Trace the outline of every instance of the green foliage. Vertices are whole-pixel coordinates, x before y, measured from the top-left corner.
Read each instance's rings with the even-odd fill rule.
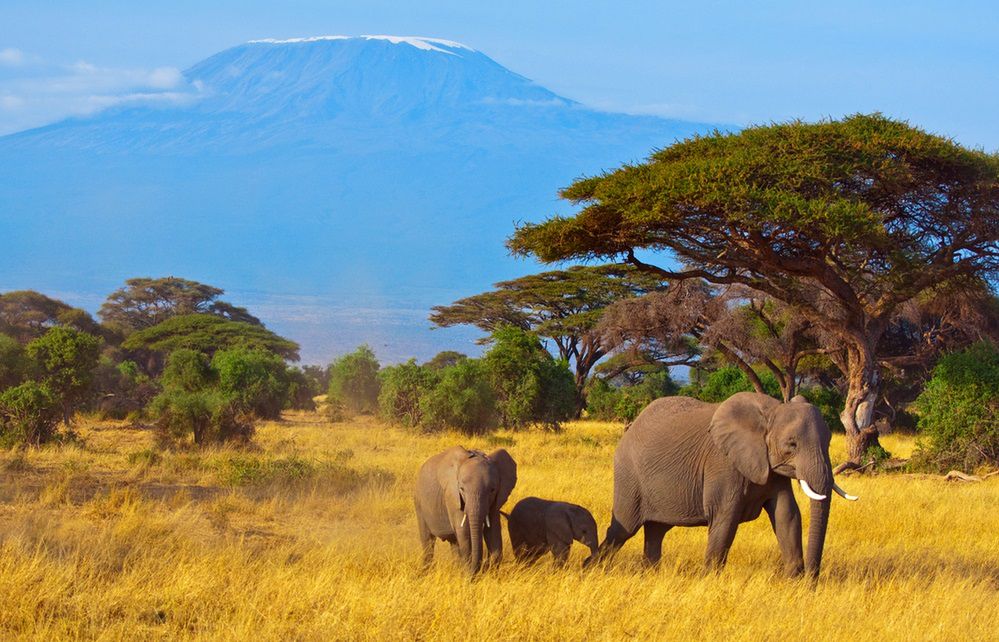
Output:
[[[843,410],[845,401],[843,396],[837,389],[824,386],[810,386],[801,388],[798,392],[810,403],[817,407],[831,431],[843,433],[844,429],[839,413]]]
[[[707,402],[714,403],[724,401],[737,392],[754,391],[755,389],[748,377],[741,369],[735,366],[725,366],[710,373],[704,381],[700,383],[693,382],[680,390],[680,394],[693,397]],[[766,393],[778,399],[782,398],[779,384],[773,374],[768,371],[762,371],[758,373]]]
[[[440,370],[450,366],[455,365],[461,361],[468,358],[468,356],[460,352],[448,350],[439,353],[423,365],[435,370]]]
[[[420,401],[421,425],[428,430],[454,429],[469,434],[482,434],[496,427],[497,417],[495,396],[481,361],[474,359],[466,359],[441,371],[439,381]]]
[[[100,354],[101,340],[94,336],[69,327],[53,327],[40,337],[32,341],[26,346],[25,353],[33,361],[41,379],[49,390],[59,398],[63,408],[64,421],[68,421],[70,413],[85,402],[88,394],[92,391],[91,385]]]
[[[428,365],[420,366],[412,359],[408,362],[398,365],[384,368],[379,374],[381,382],[379,397],[379,414],[385,419],[411,427],[419,425],[423,419],[420,404],[420,399],[430,391],[439,379],[439,369]]]
[[[573,376],[564,362],[557,362],[544,348],[536,336],[518,328],[506,325],[492,333],[493,346],[481,360],[495,395],[502,425],[517,428],[536,423],[557,430],[560,422],[570,419],[574,414],[577,397]]]
[[[211,369],[217,380],[219,389],[225,396],[234,399],[240,410],[267,419],[278,419],[286,401],[289,389],[289,382],[287,368],[283,359],[272,353],[260,349],[232,348],[216,352],[211,363]]]
[[[298,360],[298,344],[283,338],[261,326],[240,321],[234,321],[210,314],[190,314],[181,316],[174,316],[154,326],[132,333],[122,344],[123,349],[137,351],[150,351],[167,355],[181,349],[193,350],[212,356],[216,351],[232,348],[249,348],[265,350],[292,361]]]
[[[116,363],[109,355],[102,355],[96,368],[94,386],[98,393],[97,411],[102,418],[121,419],[139,415],[158,392],[158,387],[149,377],[142,373],[135,362],[127,360]]]
[[[25,378],[29,366],[22,347],[18,341],[8,335],[0,334],[0,390],[15,386]]]
[[[170,355],[160,382],[164,390],[150,403],[150,408],[165,436],[179,441],[191,437],[196,445],[233,440],[248,440],[252,433],[252,423],[243,399],[229,390],[223,390],[219,384],[219,378],[205,355],[192,350],[180,350]]]
[[[923,438],[914,458],[915,466],[943,471],[954,467],[968,471],[985,464],[999,467],[999,350],[992,344],[983,342],[974,345],[965,350],[943,357],[933,371],[933,375],[916,402],[919,419],[918,426]]]
[[[595,379],[591,381],[587,399],[587,412],[590,417],[607,421],[619,421],[630,422],[652,401],[661,397],[677,394],[678,388],[664,369],[644,376],[640,381],[632,385],[615,386],[603,379]]]
[[[370,346],[362,345],[356,350],[335,360],[329,367],[330,381],[328,394],[330,399],[337,399],[343,404],[348,412],[354,414],[367,414],[376,412],[378,408],[378,399],[380,382],[378,376],[379,364]]]
[[[28,381],[0,392],[0,447],[7,447],[24,444],[37,445],[47,442],[53,438],[60,413],[60,406],[57,398],[46,385],[33,381]]]

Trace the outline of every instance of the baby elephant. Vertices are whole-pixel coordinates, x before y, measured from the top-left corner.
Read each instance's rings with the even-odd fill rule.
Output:
[[[594,518],[588,510],[578,505],[530,497],[519,501],[508,516],[508,527],[512,548],[517,559],[523,561],[533,561],[548,552],[552,553],[558,565],[565,565],[572,542],[577,541],[590,548],[591,554],[595,555],[598,549],[597,528]]]

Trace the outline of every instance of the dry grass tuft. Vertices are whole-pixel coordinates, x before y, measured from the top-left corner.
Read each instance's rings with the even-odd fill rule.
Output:
[[[577,568],[585,551],[574,550],[571,569],[557,570],[547,561],[524,567],[507,558],[501,567],[469,582],[442,544],[434,568],[421,574],[410,493],[414,473],[426,457],[455,443],[486,449],[507,447],[520,465],[520,480],[509,505],[530,494],[574,501],[590,508],[603,529],[610,518],[611,458],[621,426],[594,422],[573,423],[561,434],[504,432],[490,438],[414,434],[367,419],[332,426],[311,415],[296,414],[287,421],[259,426],[254,448],[182,452],[156,451],[152,433],[118,424],[89,423],[81,428],[79,444],[0,455],[0,638],[395,639],[550,639],[554,640],[655,639],[992,639],[999,616],[999,477],[977,484],[952,485],[931,476],[853,476],[841,482],[862,501],[834,504],[822,576],[817,585],[782,579],[776,545],[765,519],[741,527],[724,573],[706,576],[701,569],[706,529],[674,529],[666,537],[662,567],[651,571],[641,564],[638,536],[611,562],[585,573]],[[905,436],[886,436],[881,443],[899,456],[908,456],[913,442]],[[842,440],[833,440],[833,461],[843,457]]]

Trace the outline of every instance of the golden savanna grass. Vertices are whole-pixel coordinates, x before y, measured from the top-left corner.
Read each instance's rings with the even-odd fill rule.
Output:
[[[505,446],[519,462],[519,482],[508,506],[530,494],[568,500],[591,508],[602,530],[609,521],[612,481],[611,459],[621,425],[590,422],[571,423],[562,434],[502,432],[490,438],[416,434],[366,419],[331,426],[313,415],[299,414],[259,426],[253,448],[160,453],[150,432],[110,423],[82,422],[80,444],[0,454],[0,638],[59,639],[513,639],[538,640],[693,639],[801,640],[850,639],[964,640],[997,638],[999,605],[999,478],[975,484],[951,484],[933,476],[887,475],[842,478],[842,484],[862,501],[834,503],[821,579],[816,584],[782,579],[776,544],[765,518],[740,527],[727,567],[719,576],[701,572],[707,529],[675,529],[666,536],[662,566],[651,571],[642,565],[640,534],[604,567],[581,572],[582,547],[575,547],[570,569],[556,571],[548,560],[528,568],[514,563],[508,547],[503,565],[470,582],[441,542],[433,569],[420,572],[411,495],[413,476],[426,457],[456,443],[484,449]],[[914,446],[908,437],[889,436],[882,441],[894,453],[906,457]],[[833,439],[833,461],[843,458],[843,440]]]

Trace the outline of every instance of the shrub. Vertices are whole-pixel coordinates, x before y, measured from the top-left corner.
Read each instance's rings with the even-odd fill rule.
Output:
[[[217,379],[220,391],[235,402],[243,413],[251,413],[259,417],[269,419],[277,419],[286,402],[289,388],[289,382],[286,364],[282,358],[270,352],[258,349],[234,348],[216,352],[211,362],[211,368]]]
[[[845,401],[843,396],[837,389],[823,386],[801,387],[799,393],[819,410],[830,430],[843,433],[844,429],[840,417],[840,413],[844,406]]]
[[[205,354],[189,349],[179,349],[170,354],[165,368],[160,378],[160,382],[164,389],[192,392],[199,391],[213,384],[215,379],[214,374],[211,369],[209,359]]]
[[[646,375],[636,384],[624,386],[615,386],[602,379],[593,379],[587,397],[587,410],[590,417],[607,421],[621,421],[630,422],[652,401],[661,397],[677,394],[678,388],[669,375],[668,371],[658,371]]]
[[[558,362],[543,347],[537,337],[518,328],[508,326],[494,331],[492,337],[494,344],[481,361],[496,397],[497,407],[502,424],[516,429],[536,422],[557,430],[560,421],[568,420],[575,414],[576,392],[573,377],[566,364]]]
[[[420,401],[421,425],[430,430],[454,429],[470,434],[480,434],[488,431],[496,426],[496,406],[495,397],[480,360],[467,359],[442,370],[439,381]]]
[[[934,369],[932,377],[915,403],[919,417],[918,426],[922,437],[913,461],[916,467],[943,470],[954,468],[969,470],[984,464],[999,466],[999,352],[995,346],[988,343],[979,343],[963,351],[944,356]]]
[[[192,437],[195,444],[200,446],[212,442],[219,443],[234,440],[247,441],[252,435],[253,427],[249,417],[241,410],[240,403],[237,399],[218,390],[208,389],[192,392],[180,389],[169,389],[157,396],[152,403],[152,411],[158,420],[158,424],[167,436],[180,440]]]
[[[409,426],[418,426],[423,418],[420,406],[420,399],[431,390],[439,377],[438,371],[427,366],[420,366],[413,359],[403,364],[385,368],[380,373],[381,384],[379,398],[379,413],[385,419]]]
[[[99,359],[101,340],[94,336],[70,327],[53,327],[40,337],[27,344],[25,352],[33,362],[46,386],[57,398],[62,405],[64,422],[68,424],[71,413],[86,401],[92,390],[93,375]]]
[[[22,444],[39,445],[52,439],[55,435],[56,426],[60,413],[60,405],[56,397],[46,385],[33,381],[28,381],[0,392],[0,445],[7,447]]]
[[[127,360],[116,363],[109,356],[102,356],[95,371],[95,388],[98,392],[97,411],[102,418],[121,419],[141,413],[158,391],[157,385],[144,374],[140,370],[135,362]]]
[[[28,369],[28,365],[21,344],[13,338],[5,334],[0,334],[0,390],[18,385],[24,379]]]
[[[371,348],[363,344],[354,352],[343,356],[334,361],[329,368],[329,398],[340,400],[351,414],[374,413],[378,409],[379,380],[378,376],[379,364]]]
[[[680,394],[694,397],[707,402],[714,403],[724,401],[734,394],[745,391],[755,391],[754,387],[749,379],[741,369],[735,366],[725,366],[710,373],[703,383],[692,383],[680,390]],[[766,393],[778,399],[782,398],[779,384],[773,374],[767,370],[758,373]]]

